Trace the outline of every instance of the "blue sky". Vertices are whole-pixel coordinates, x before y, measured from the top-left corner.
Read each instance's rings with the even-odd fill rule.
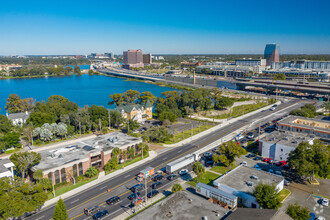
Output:
[[[104,53],[113,51],[116,55],[127,49],[138,49],[156,54],[208,54],[238,54],[246,53],[259,54],[263,53],[265,44],[275,42],[281,45],[281,53],[330,53],[330,0],[280,0],[274,1],[266,0],[262,1],[252,0],[211,0],[195,1],[177,0],[157,1],[135,0],[116,1],[108,0],[87,0],[73,1],[54,0],[44,1],[32,0],[28,1],[17,0],[15,1],[2,1],[0,8],[0,55],[29,54],[88,54],[92,52]]]

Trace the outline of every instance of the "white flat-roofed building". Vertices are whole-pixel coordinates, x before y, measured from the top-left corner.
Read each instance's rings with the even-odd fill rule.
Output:
[[[14,175],[13,168],[15,165],[8,159],[0,159],[0,178],[7,177],[13,177]]]
[[[254,198],[253,192],[258,183],[262,182],[266,184],[274,184],[277,190],[280,191],[284,188],[284,177],[280,176],[267,172],[253,168],[242,165],[240,165],[228,173],[223,175],[217,179],[213,181],[213,185],[218,189],[222,190],[222,191],[227,193],[238,197],[243,205],[249,208],[260,208],[260,206],[257,202],[255,196]]]

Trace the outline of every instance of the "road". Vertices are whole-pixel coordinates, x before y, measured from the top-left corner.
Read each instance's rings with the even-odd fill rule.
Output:
[[[112,218],[119,215],[127,210],[127,206],[130,202],[127,198],[131,193],[129,188],[137,183],[135,178],[139,171],[149,166],[153,167],[158,170],[164,167],[167,163],[197,150],[229,134],[246,125],[251,124],[258,119],[264,118],[268,116],[267,121],[273,120],[283,115],[288,114],[291,110],[304,105],[305,103],[298,100],[292,100],[292,101],[279,105],[275,111],[266,111],[252,115],[248,117],[221,128],[205,136],[194,142],[167,151],[159,155],[154,159],[144,164],[96,185],[83,192],[77,194],[64,200],[67,208],[70,219],[91,219],[93,218],[83,215],[83,209],[85,208],[97,205],[101,206],[101,209],[107,209],[111,215],[106,219]],[[54,211],[54,205],[43,209],[39,212],[28,218],[32,220],[51,219]],[[113,206],[109,206],[104,203],[109,198],[115,196],[121,196],[122,202]],[[112,189],[110,193],[106,192],[108,188]],[[280,113],[277,112],[285,108],[288,108]],[[169,184],[165,180],[164,184]]]

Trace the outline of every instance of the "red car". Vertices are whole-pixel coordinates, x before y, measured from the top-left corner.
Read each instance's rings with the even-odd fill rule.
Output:
[[[268,162],[272,160],[272,158],[264,158],[263,160],[264,162]]]
[[[279,161],[279,162],[275,164],[278,166],[282,166],[287,165],[287,162],[285,161]]]

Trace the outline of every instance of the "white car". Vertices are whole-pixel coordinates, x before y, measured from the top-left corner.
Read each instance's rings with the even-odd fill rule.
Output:
[[[325,220],[325,218],[326,217],[320,216],[315,220]]]
[[[275,107],[270,108],[271,111],[274,111],[275,109]]]
[[[179,173],[181,176],[187,174],[188,172],[188,170],[186,169],[182,169]]]
[[[240,165],[242,165],[247,166],[247,162],[245,161],[241,162]]]
[[[329,203],[329,199],[325,198],[324,197],[321,201],[321,205],[324,206],[328,207]]]

